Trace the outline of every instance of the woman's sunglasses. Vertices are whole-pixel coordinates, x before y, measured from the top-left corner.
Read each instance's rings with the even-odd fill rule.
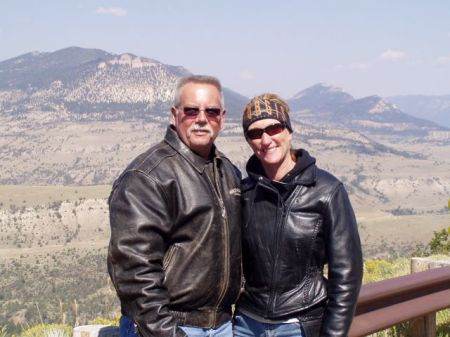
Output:
[[[260,139],[264,133],[268,134],[269,136],[273,136],[280,133],[286,128],[285,124],[280,123],[276,123],[268,126],[264,128],[255,128],[247,131],[246,134],[247,138],[251,139],[252,140]]]

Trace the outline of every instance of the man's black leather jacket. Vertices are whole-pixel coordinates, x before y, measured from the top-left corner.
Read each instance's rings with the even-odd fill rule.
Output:
[[[108,270],[121,302],[122,313],[134,321],[141,336],[147,337],[186,336],[177,325],[188,325],[204,327],[216,327],[231,318],[231,306],[237,299],[241,283],[240,180],[239,174],[231,162],[215,149],[214,170],[207,174],[205,160],[192,152],[179,138],[175,130],[169,127],[164,140],[136,158],[115,182],[109,201],[111,233],[108,258]]]
[[[346,192],[341,182],[327,172],[316,167],[315,160],[300,173],[291,180],[293,190],[285,199],[280,195],[279,190],[261,173],[261,168],[255,169],[259,162],[254,155],[247,167],[249,177],[245,179],[242,186],[244,219],[242,232],[243,238],[243,256],[245,283],[245,289],[238,303],[238,309],[262,318],[272,320],[284,320],[290,318],[298,318],[302,323],[307,336],[334,336],[346,337],[349,330],[361,284],[362,274],[362,256],[356,220]],[[311,159],[305,150],[300,150],[297,154],[305,158]],[[328,264],[328,278],[323,277],[324,264]]]

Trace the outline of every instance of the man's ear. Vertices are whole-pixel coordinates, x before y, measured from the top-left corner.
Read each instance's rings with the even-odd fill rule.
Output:
[[[224,126],[224,122],[225,118],[226,110],[223,110],[220,123],[220,129],[222,130]]]
[[[177,116],[177,110],[175,106],[172,106],[171,109],[171,124],[174,126],[176,126]]]

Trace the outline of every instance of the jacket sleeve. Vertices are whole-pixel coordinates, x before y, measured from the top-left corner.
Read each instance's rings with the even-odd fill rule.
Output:
[[[362,255],[360,241],[355,216],[346,191],[340,182],[331,195],[326,205],[324,220],[326,240],[326,250],[328,261],[328,303],[324,315],[320,337],[346,337],[348,333],[354,313],[362,281],[363,265]]]
[[[161,337],[186,336],[168,310],[169,294],[163,283],[164,275],[162,263],[164,255],[167,249],[167,239],[172,228],[171,214],[165,192],[157,182],[142,172],[136,171],[129,171],[123,175],[113,190],[109,200],[111,235],[108,256],[108,269],[122,306],[122,312],[136,323],[139,334],[144,337]]]

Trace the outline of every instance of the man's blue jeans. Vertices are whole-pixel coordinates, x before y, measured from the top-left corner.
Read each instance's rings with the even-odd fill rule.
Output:
[[[263,323],[255,320],[245,315],[241,314],[237,314],[234,319],[233,326],[234,337],[263,337],[267,336],[276,337],[305,337],[302,327],[300,323],[285,323],[275,324]]]
[[[188,326],[179,326],[189,337],[232,337],[232,325],[231,320],[215,329],[194,327]],[[135,331],[134,323],[125,316],[122,316],[120,323],[120,337],[138,337]]]

